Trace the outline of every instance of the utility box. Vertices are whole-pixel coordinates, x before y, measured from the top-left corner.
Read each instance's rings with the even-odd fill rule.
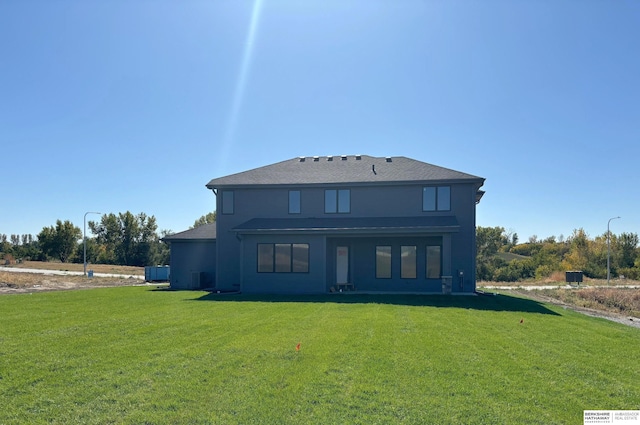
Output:
[[[442,294],[448,295],[452,293],[452,285],[453,277],[451,276],[443,276],[441,277],[442,281]]]
[[[168,281],[170,273],[170,266],[145,266],[145,281],[149,282]]]
[[[581,271],[566,271],[565,275],[566,277],[566,282],[569,283],[582,283],[583,281],[583,272]]]

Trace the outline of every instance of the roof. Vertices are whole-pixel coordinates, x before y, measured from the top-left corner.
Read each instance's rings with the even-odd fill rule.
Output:
[[[206,224],[181,232],[170,235],[161,239],[164,241],[170,242],[183,241],[195,241],[216,240],[216,223],[209,223],[211,224]]]
[[[318,185],[354,183],[365,184],[388,184],[408,182],[476,182],[479,188],[485,182],[483,178],[423,162],[404,157],[374,157],[363,155],[344,155],[342,156],[308,157],[299,157],[258,168],[222,177],[212,179],[206,186],[210,189],[229,187],[276,185]]]
[[[421,216],[417,217],[363,217],[309,218],[269,218],[254,218],[232,229],[239,233],[249,233],[253,234],[264,233],[295,233],[299,232],[332,233],[412,233],[455,232],[459,230],[459,225],[455,216]]]

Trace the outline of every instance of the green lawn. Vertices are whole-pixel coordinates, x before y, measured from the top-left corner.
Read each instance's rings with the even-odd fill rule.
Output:
[[[503,295],[492,297],[369,296],[345,294],[310,297],[272,297],[213,295],[202,292],[176,292],[138,287],[102,289],[0,296],[0,424],[34,423],[61,424],[75,423],[278,424],[449,424],[581,424],[584,409],[640,409],[640,330],[551,306]]]

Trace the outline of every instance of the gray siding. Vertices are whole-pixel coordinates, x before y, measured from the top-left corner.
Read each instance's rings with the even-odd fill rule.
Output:
[[[268,236],[264,235],[245,235],[242,241],[242,257],[245,262],[243,269],[243,284],[241,290],[245,293],[323,293],[327,291],[326,284],[326,277],[325,238],[321,236],[287,235]],[[309,273],[257,273],[257,243],[304,243],[309,244]]]
[[[220,248],[217,253],[217,288],[239,290],[246,292],[273,292],[306,293],[326,292],[335,282],[335,248],[337,243],[346,244],[351,248],[350,268],[357,289],[377,291],[441,292],[441,281],[424,278],[424,246],[435,238],[443,241],[443,275],[453,275],[452,291],[469,293],[475,291],[475,199],[478,183],[436,182],[451,187],[451,211],[422,212],[422,188],[427,184],[415,183],[384,185],[334,185],[323,187],[298,185],[256,188],[224,188],[234,191],[234,214],[219,214],[217,218],[217,240]],[[409,217],[427,215],[455,216],[460,226],[458,232],[424,235],[374,235],[357,237],[346,235],[237,235],[233,228],[254,218],[359,217]],[[258,242],[281,243],[310,243],[310,273],[257,273],[257,246]],[[400,279],[399,272],[395,271],[391,280],[375,280],[375,245],[382,239],[385,245],[399,246],[405,244],[423,247],[418,249],[418,279],[410,281]],[[351,189],[351,212],[347,214],[325,214],[324,209],[324,191],[327,187]],[[301,214],[288,214],[288,192],[293,189],[301,191]],[[217,194],[217,211],[222,212],[221,195]],[[462,281],[458,276],[460,270],[465,275]],[[393,261],[393,267],[399,267],[399,261]]]
[[[191,289],[210,288],[215,286],[216,274],[216,241],[207,240],[209,241],[172,241],[170,247],[170,286],[174,289]],[[196,286],[193,273],[199,273],[201,284]]]
[[[350,253],[350,283],[353,283],[358,291],[407,292],[442,293],[442,279],[426,279],[426,245],[443,245],[443,237],[439,236],[423,237],[415,237],[407,236],[391,237],[353,238],[336,238],[329,241],[327,254],[328,258],[334,258],[337,246],[348,246]],[[404,245],[417,247],[417,257],[416,278],[401,278],[400,265],[400,248]],[[392,252],[391,269],[391,278],[376,278],[376,249],[378,245],[391,246]],[[329,288],[335,284],[335,262],[329,261],[328,282]]]

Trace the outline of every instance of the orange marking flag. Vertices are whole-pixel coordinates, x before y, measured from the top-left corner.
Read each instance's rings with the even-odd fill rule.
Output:
[[[296,351],[299,351],[301,347],[301,343],[298,343],[296,346]]]

